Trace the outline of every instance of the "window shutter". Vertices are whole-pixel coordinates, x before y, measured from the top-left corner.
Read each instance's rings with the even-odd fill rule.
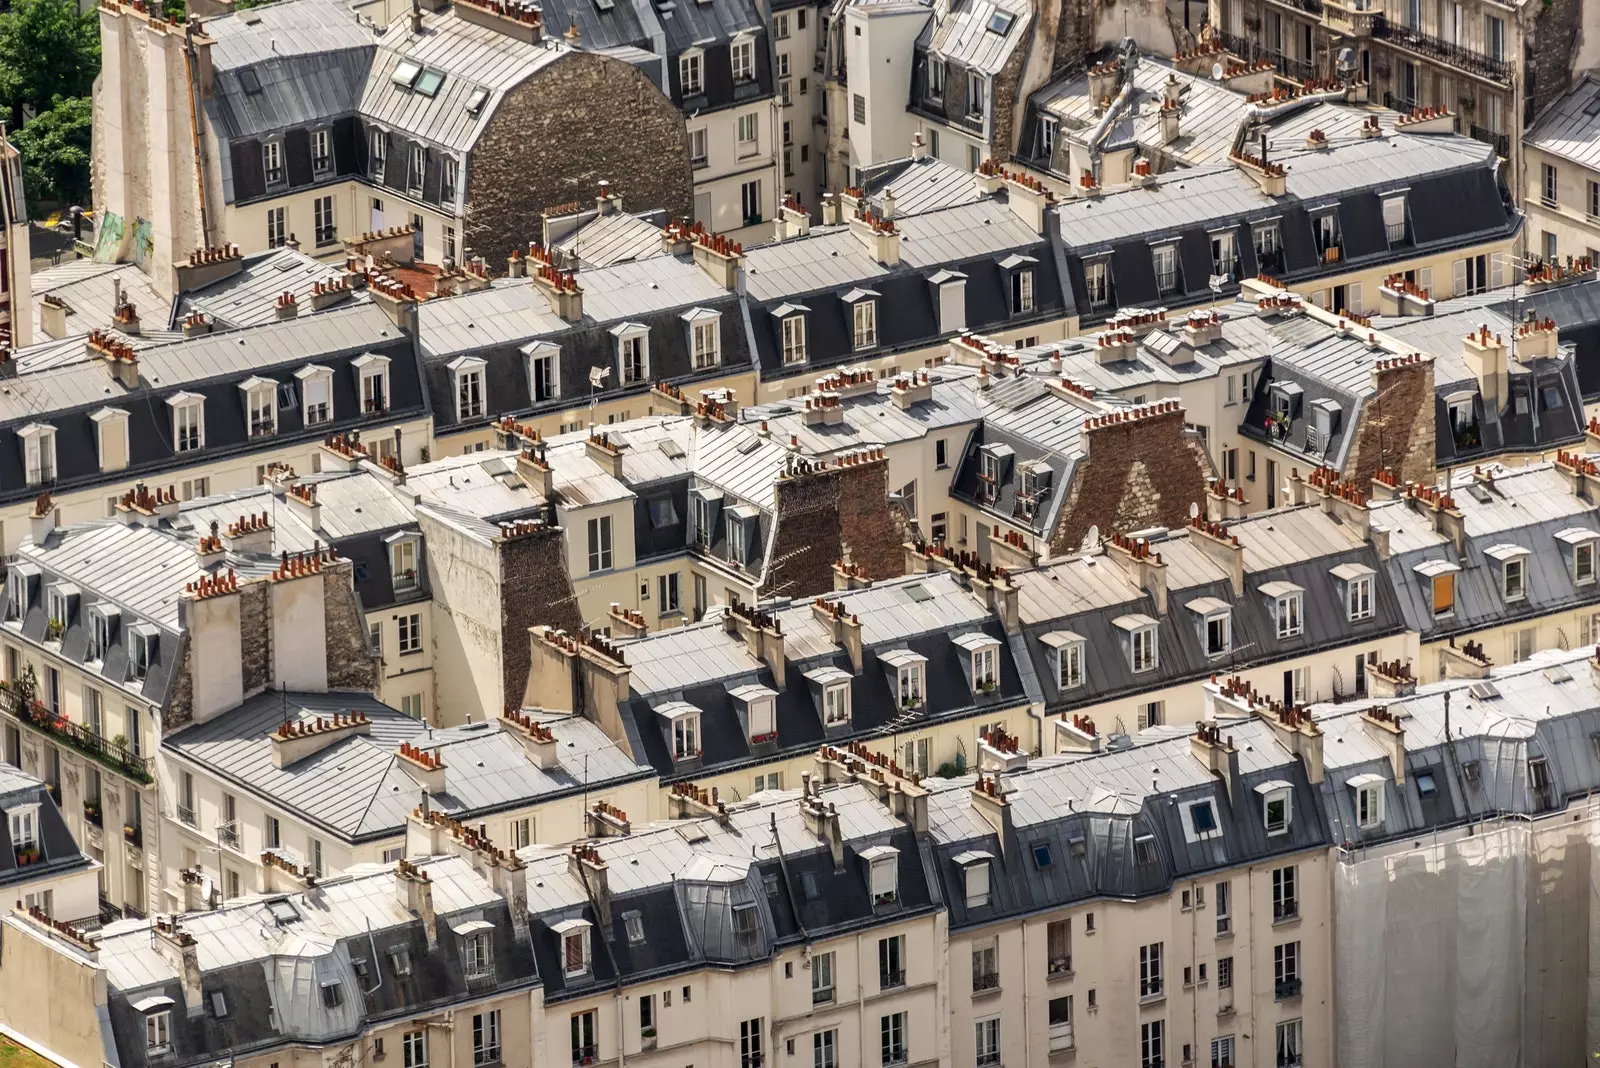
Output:
[[[1494,252],[1491,256],[1491,288],[1498,289],[1504,285],[1504,254]]]
[[[1351,314],[1363,314],[1362,288],[1360,283],[1352,283],[1347,288],[1347,309]]]
[[[1467,260],[1459,259],[1452,262],[1453,283],[1452,296],[1458,296],[1465,295],[1467,287]]]
[[[1418,269],[1418,285],[1432,297],[1433,277],[1433,271],[1431,267]]]

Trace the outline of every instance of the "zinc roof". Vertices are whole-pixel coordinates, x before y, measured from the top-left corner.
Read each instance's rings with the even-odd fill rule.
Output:
[[[930,53],[943,57],[964,67],[991,75],[998,74],[1031,25],[1032,6],[1022,0],[971,0],[959,6],[951,5],[943,19],[936,19],[922,31],[918,44],[925,44]],[[993,27],[1004,26],[1004,32],[994,32]]]
[[[1549,107],[1537,120],[1525,139],[1527,145],[1588,167],[1600,169],[1600,79],[1591,75],[1586,77]]]

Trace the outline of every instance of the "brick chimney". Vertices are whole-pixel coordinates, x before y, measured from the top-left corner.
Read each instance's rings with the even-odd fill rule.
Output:
[[[238,274],[242,270],[243,262],[238,245],[205,248],[192,251],[187,261],[176,265],[176,285],[179,293],[186,293],[201,289]]]
[[[275,318],[279,321],[296,318],[298,313],[297,299],[292,291],[284,291],[275,300]]]
[[[623,448],[620,442],[613,442],[608,432],[591,432],[585,441],[585,452],[587,457],[613,478],[620,480],[623,476]]]
[[[1399,711],[1386,707],[1365,710],[1361,714],[1362,725],[1368,736],[1380,745],[1388,755],[1396,783],[1404,785],[1406,776],[1406,754],[1404,738],[1405,731]]]
[[[717,284],[730,291],[734,291],[737,287],[739,274],[744,264],[742,244],[702,229],[697,230],[692,250],[694,262]]]
[[[1244,593],[1245,570],[1243,549],[1238,537],[1220,523],[1195,517],[1190,520],[1188,531],[1191,545],[1199,549],[1228,573],[1231,587],[1235,597],[1242,597]]]
[[[1231,736],[1224,737],[1220,728],[1216,723],[1202,723],[1196,725],[1196,732],[1191,738],[1191,752],[1209,772],[1221,779],[1225,787],[1231,805],[1237,805],[1240,774],[1238,751]]]
[[[547,771],[553,770],[558,766],[559,746],[554,734],[549,727],[543,725],[530,715],[517,709],[506,709],[501,716],[502,730],[520,743],[528,757],[540,770]]]
[[[1133,581],[1154,600],[1157,615],[1165,615],[1167,596],[1166,567],[1160,553],[1152,550],[1148,539],[1131,537],[1120,534],[1114,534],[1106,543],[1107,555],[1118,562]]]
[[[280,769],[288,767],[346,738],[369,735],[371,730],[371,721],[362,711],[347,713],[336,713],[328,717],[282,723],[270,736],[274,766]]]
[[[268,511],[238,516],[234,522],[229,523],[223,531],[225,543],[228,549],[235,552],[254,552],[271,553],[273,544],[273,530]],[[213,523],[213,537],[217,533]]]
[[[1063,710],[1055,721],[1055,753],[1099,753],[1102,748],[1102,739],[1092,718],[1083,714],[1074,713],[1070,715]]]
[[[612,922],[611,896],[609,890],[608,865],[594,846],[585,844],[572,845],[569,855],[569,873],[583,885],[595,909],[601,930],[609,930]]]
[[[533,285],[545,294],[552,313],[569,323],[579,323],[583,316],[583,290],[578,282],[576,272],[562,269],[555,261],[555,254],[538,243],[531,243],[528,250],[527,270]]]
[[[745,643],[751,655],[765,663],[772,672],[776,688],[781,691],[785,688],[786,674],[785,640],[777,617],[754,606],[748,606],[735,599],[729,604],[723,619],[728,632],[738,634]]]
[[[850,659],[852,673],[859,674],[863,669],[864,654],[861,635],[861,625],[857,616],[847,613],[843,601],[829,601],[819,596],[812,602],[813,614],[832,630],[835,642],[842,646]]]

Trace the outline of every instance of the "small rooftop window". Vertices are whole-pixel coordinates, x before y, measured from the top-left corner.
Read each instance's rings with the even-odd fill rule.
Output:
[[[330,1009],[339,1007],[343,1002],[342,985],[336,981],[322,984],[322,1000],[325,1007]]]
[[[410,89],[415,85],[422,71],[421,65],[414,60],[403,59],[396,66],[391,76],[392,83],[400,87]]]
[[[486,102],[489,91],[483,88],[477,88],[469,96],[465,105],[465,111],[472,116],[480,113]]]
[[[638,944],[643,942],[645,938],[643,929],[641,913],[637,911],[623,912],[623,919],[628,941],[632,944]]]
[[[1032,848],[1032,855],[1037,869],[1046,869],[1052,866],[1053,860],[1049,843],[1037,843]]]
[[[244,68],[239,73],[239,81],[247,95],[258,95],[262,89],[257,73],[254,69]]]
[[[1015,16],[1009,13],[997,11],[990,18],[985,28],[990,32],[1004,36],[1014,24]]]
[[[281,924],[299,921],[300,916],[294,905],[289,900],[280,898],[267,903],[268,912],[276,923]]]
[[[435,97],[442,86],[445,76],[443,72],[432,69],[424,69],[416,80],[414,88],[417,93],[429,98]]]

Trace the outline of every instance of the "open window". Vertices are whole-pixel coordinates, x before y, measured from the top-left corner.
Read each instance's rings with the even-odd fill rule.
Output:
[[[1569,574],[1577,587],[1592,585],[1596,582],[1596,545],[1600,538],[1600,533],[1587,528],[1571,527],[1557,532],[1554,536],[1564,546]]]
[[[1218,837],[1222,834],[1216,806],[1212,798],[1182,803],[1178,806],[1186,841],[1194,843]]]
[[[593,925],[580,917],[552,924],[551,929],[560,941],[562,953],[562,967],[564,977],[571,979],[590,975],[592,970],[591,938]]]
[[[1040,641],[1049,649],[1058,688],[1064,691],[1082,686],[1084,681],[1084,664],[1085,638],[1072,631],[1052,631],[1041,636]]]
[[[1496,567],[1503,600],[1507,604],[1522,602],[1527,598],[1527,567],[1530,551],[1521,546],[1509,543],[1502,543],[1485,548],[1484,553]]]
[[[1382,775],[1366,773],[1347,779],[1347,784],[1352,790],[1357,826],[1364,830],[1380,829],[1385,819],[1385,779]]]
[[[1214,597],[1201,597],[1187,603],[1186,608],[1195,615],[1198,630],[1207,658],[1225,657],[1231,650],[1231,606],[1226,602]]]
[[[1130,614],[1114,618],[1113,625],[1121,635],[1129,669],[1136,675],[1156,670],[1159,662],[1158,622],[1151,617],[1141,614]]]
[[[1010,299],[1009,307],[1011,316],[1031,314],[1035,309],[1035,268],[1038,261],[1032,257],[1014,253],[1001,260],[999,266],[1006,276]]]
[[[969,681],[974,694],[987,694],[997,689],[999,681],[999,663],[1000,641],[987,634],[977,632],[960,635],[953,642],[966,653]]]
[[[627,386],[648,382],[650,377],[649,354],[649,328],[643,324],[635,322],[624,322],[609,329],[616,343],[617,380],[620,385]]]
[[[655,711],[664,720],[674,761],[679,762],[698,759],[701,755],[700,710],[694,705],[681,701],[671,701],[656,707]]]
[[[898,699],[899,706],[903,709],[921,708],[925,699],[925,670],[927,658],[908,649],[893,649],[879,654],[879,659],[890,673]]]
[[[1273,780],[1256,785],[1255,790],[1260,800],[1262,817],[1265,832],[1269,837],[1288,833],[1292,825],[1292,784],[1281,780]]]
[[[389,409],[389,357],[371,353],[365,353],[350,362],[356,375],[361,398],[362,412],[366,414],[381,414]]]
[[[1344,563],[1331,569],[1331,576],[1342,585],[1348,621],[1356,622],[1372,618],[1374,613],[1373,602],[1373,568],[1357,563]]]
[[[1304,591],[1302,587],[1285,581],[1274,581],[1263,584],[1260,588],[1262,594],[1267,598],[1269,607],[1274,619],[1276,636],[1281,639],[1300,636],[1304,629],[1303,604]]]

